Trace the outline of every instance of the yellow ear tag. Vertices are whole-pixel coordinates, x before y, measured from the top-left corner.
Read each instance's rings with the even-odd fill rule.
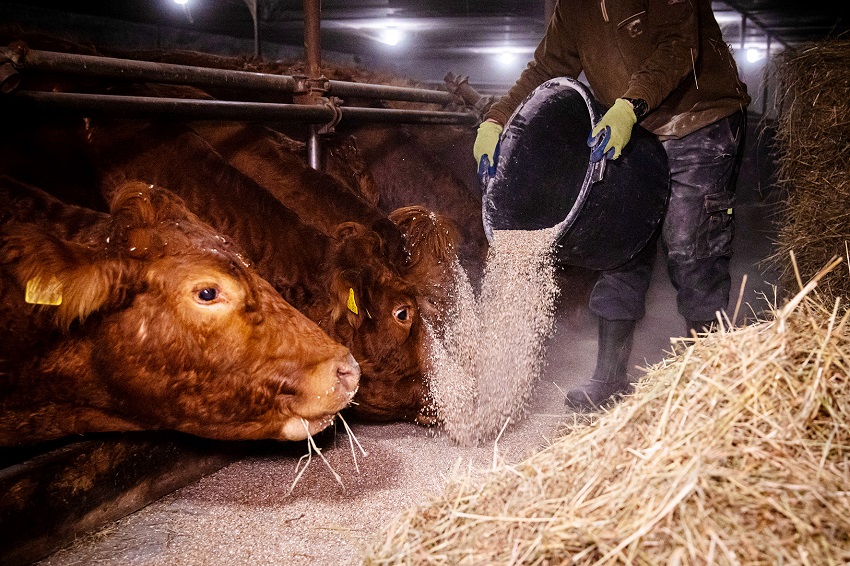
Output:
[[[355,314],[359,314],[359,311],[356,302],[353,288],[349,288],[349,295],[347,303],[347,308]]]
[[[46,284],[42,282],[41,277],[34,277],[27,282],[25,297],[25,301],[30,304],[53,305],[60,305],[62,302],[62,283],[52,275],[50,279]]]

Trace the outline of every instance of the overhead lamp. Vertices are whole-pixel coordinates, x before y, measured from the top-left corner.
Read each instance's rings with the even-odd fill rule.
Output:
[[[402,40],[402,35],[401,31],[396,28],[387,28],[380,31],[379,36],[379,41],[385,44],[393,46],[398,44]]]
[[[189,0],[174,0],[175,3],[179,5],[186,5],[188,1]]]
[[[764,51],[756,48],[748,48],[746,52],[746,58],[749,63],[755,63],[767,57]]]
[[[507,65],[513,63],[517,58],[516,52],[508,51],[501,51],[497,56],[498,61],[503,64]]]

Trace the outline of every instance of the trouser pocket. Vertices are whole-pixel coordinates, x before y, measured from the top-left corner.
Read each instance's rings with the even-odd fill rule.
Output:
[[[727,191],[718,192],[704,196],[704,209],[706,214],[697,235],[696,259],[703,259],[713,257],[732,255],[732,243],[734,227],[733,218],[733,211],[735,203],[734,194]]]

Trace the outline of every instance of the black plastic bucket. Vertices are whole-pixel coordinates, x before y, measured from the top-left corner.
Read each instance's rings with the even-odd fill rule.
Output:
[[[488,239],[492,242],[493,230],[536,230],[557,227],[556,260],[559,264],[602,270],[618,267],[633,258],[649,240],[663,217],[669,195],[669,170],[665,151],[656,137],[639,126],[635,126],[629,142],[618,159],[590,163],[591,148],[587,144],[588,134],[602,116],[598,104],[584,84],[569,78],[558,78],[546,82],[533,91],[517,109],[502,132],[495,171],[483,176],[483,223]]]

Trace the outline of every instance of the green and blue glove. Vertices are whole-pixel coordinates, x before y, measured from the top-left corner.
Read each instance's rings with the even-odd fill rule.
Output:
[[[587,141],[588,146],[592,148],[590,162],[596,162],[602,159],[617,159],[620,155],[622,150],[630,140],[632,129],[637,120],[636,115],[631,103],[624,99],[618,98],[610,109],[606,112],[593,129]]]
[[[497,148],[499,141],[500,135],[503,130],[503,126],[495,122],[489,121],[485,121],[480,124],[477,131],[477,136],[474,143],[473,152],[476,164],[479,172],[479,177],[483,173],[489,171],[492,175],[495,169],[497,157]]]

